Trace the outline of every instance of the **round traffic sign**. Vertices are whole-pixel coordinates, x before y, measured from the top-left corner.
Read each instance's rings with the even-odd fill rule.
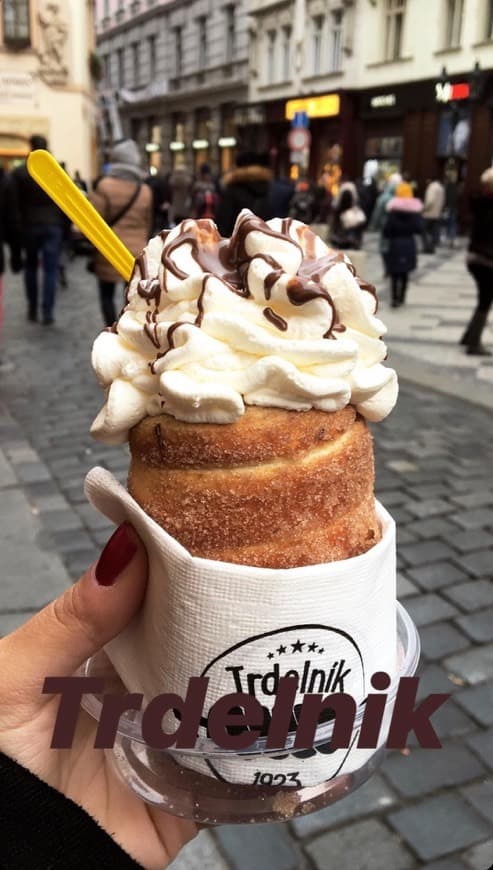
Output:
[[[311,135],[308,129],[301,128],[291,129],[288,135],[288,144],[291,151],[301,151],[310,147]]]

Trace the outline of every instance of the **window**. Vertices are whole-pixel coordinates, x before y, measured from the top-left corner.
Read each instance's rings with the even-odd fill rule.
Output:
[[[277,36],[276,31],[267,31],[267,51],[266,80],[268,84],[273,83],[276,79],[276,38]]]
[[[118,87],[122,89],[125,85],[125,74],[124,49],[120,47],[117,51],[117,59],[118,81]]]
[[[233,61],[235,48],[236,25],[235,22],[235,8],[233,5],[225,6],[226,20],[226,61],[229,63]]]
[[[445,48],[449,48],[456,47],[460,45],[463,5],[463,0],[446,0],[446,21]]]
[[[132,62],[133,80],[133,86],[138,87],[140,83],[140,48],[139,43],[136,42],[131,45]]]
[[[106,53],[103,57],[104,80],[107,87],[110,87],[112,83],[111,78],[111,55]]]
[[[198,33],[199,55],[199,69],[201,70],[205,68],[207,64],[207,22],[205,16],[198,17]]]
[[[156,35],[153,34],[148,37],[148,51],[149,73],[149,80],[154,80],[156,73]]]
[[[487,0],[487,4],[486,29],[485,38],[489,40],[493,40],[493,0]]]
[[[406,0],[386,0],[385,41],[385,59],[390,61],[400,59],[402,50],[402,41]]]
[[[4,41],[5,45],[20,48],[30,46],[29,0],[4,0],[3,7],[3,27]]]
[[[323,32],[324,22],[324,16],[317,16],[312,19],[312,29],[313,37],[312,41],[313,55],[313,75],[319,75],[321,71],[322,51]]]
[[[174,28],[175,50],[175,75],[177,76],[181,75],[183,67],[182,58],[182,27],[180,26]]]
[[[282,29],[282,80],[287,82],[291,77],[291,42],[292,30],[290,26],[284,26]]]
[[[331,72],[339,71],[342,67],[343,30],[343,10],[337,10],[331,13],[330,49],[329,64],[329,68]]]

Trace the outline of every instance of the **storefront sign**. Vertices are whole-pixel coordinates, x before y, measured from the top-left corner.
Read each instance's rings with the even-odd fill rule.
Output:
[[[292,120],[296,112],[305,112],[309,118],[318,118],[334,116],[338,115],[340,110],[340,98],[338,94],[329,94],[321,96],[296,99],[287,101],[285,107],[285,119]]]
[[[453,101],[458,101],[468,99],[470,96],[470,83],[464,82],[453,84],[450,82],[438,82],[435,86],[435,98],[437,102],[446,103]]]
[[[388,94],[384,94],[376,95],[370,99],[370,104],[371,108],[384,108],[391,107],[396,105],[396,93],[390,93]]]
[[[218,138],[218,148],[232,148],[236,147],[237,141],[235,137],[231,136],[227,136]]]

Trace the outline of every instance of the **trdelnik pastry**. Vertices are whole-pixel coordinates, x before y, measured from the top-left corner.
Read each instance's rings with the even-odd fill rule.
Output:
[[[350,403],[370,422],[383,419],[396,403],[397,389],[395,371],[382,365],[387,350],[381,339],[387,328],[375,315],[377,305],[373,287],[357,278],[349,259],[341,252],[331,251],[306,225],[291,219],[264,222],[245,210],[238,218],[231,240],[221,238],[211,220],[183,221],[177,228],[152,238],[137,263],[127,291],[127,301],[114,330],[102,333],[94,343],[93,362],[100,383],[108,389],[107,402],[92,426],[93,435],[113,444],[126,440],[129,430],[144,417],[164,413],[190,423],[231,423],[243,414],[247,404],[298,410],[317,409],[330,412],[340,410]]]

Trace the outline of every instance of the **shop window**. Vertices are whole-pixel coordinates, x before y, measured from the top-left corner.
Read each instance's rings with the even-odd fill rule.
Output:
[[[30,19],[29,0],[4,0],[2,17],[3,19],[3,39],[4,43],[7,47],[18,48],[24,48],[30,46]]]
[[[118,80],[118,87],[122,89],[125,85],[125,66],[124,49],[120,47],[117,51],[117,58]]]
[[[324,20],[324,16],[317,16],[312,19],[312,32],[313,36],[312,40],[313,56],[313,74],[318,76],[321,72],[322,50]]]
[[[487,0],[486,31],[485,38],[489,40],[493,40],[493,0]]]
[[[272,30],[267,32],[267,55],[266,59],[267,63],[266,68],[266,80],[269,85],[276,80],[276,48],[277,36],[276,31]]]
[[[331,15],[330,45],[329,62],[329,71],[335,72],[341,70],[342,66],[343,32],[343,10],[335,10]]]
[[[199,69],[201,70],[205,68],[207,64],[207,21],[205,16],[202,16],[197,19],[198,33],[199,57],[198,61]]]
[[[133,81],[133,85],[135,88],[139,86],[140,82],[140,48],[139,43],[135,42],[131,46],[132,63]]]
[[[446,14],[445,23],[446,27],[445,36],[445,48],[459,47],[460,43],[462,22],[463,10],[463,0],[446,0]]]
[[[232,4],[225,7],[226,23],[226,62],[231,63],[234,58],[236,31],[235,12],[235,8]]]
[[[175,61],[174,65],[175,69],[175,76],[180,76],[183,70],[182,51],[182,27],[180,26],[174,28],[175,57]]]
[[[292,30],[290,26],[284,26],[282,29],[282,80],[287,82],[291,77],[291,44]]]
[[[148,52],[149,74],[149,80],[151,81],[155,79],[157,66],[156,59],[156,36],[157,35],[153,34],[149,36],[147,41],[148,45]]]
[[[404,21],[406,6],[406,0],[386,0],[385,21],[385,59],[390,61],[399,59],[402,55],[402,48]]]

